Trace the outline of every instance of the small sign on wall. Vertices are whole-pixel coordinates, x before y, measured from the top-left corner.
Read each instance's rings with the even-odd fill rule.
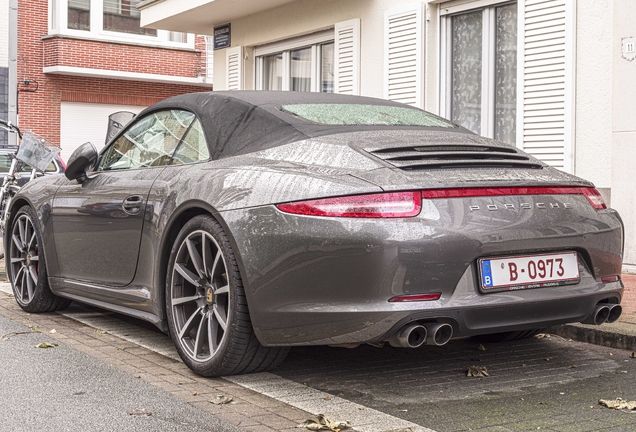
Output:
[[[229,48],[231,45],[231,25],[229,22],[228,24],[222,25],[214,28],[214,50]]]
[[[623,37],[622,40],[622,58],[628,61],[634,61],[636,58],[636,37]]]

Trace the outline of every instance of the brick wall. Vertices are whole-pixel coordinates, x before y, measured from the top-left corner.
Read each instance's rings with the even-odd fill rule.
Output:
[[[8,81],[9,69],[6,67],[0,67],[0,119],[8,120]],[[6,147],[8,144],[8,132],[0,128],[0,147]]]
[[[189,77],[196,77],[203,74],[205,61],[205,37],[197,36],[196,48],[204,51],[166,49],[117,43],[113,44],[72,38],[48,38],[48,0],[20,0],[18,13],[18,73],[19,87],[18,106],[20,127],[25,130],[30,129],[55,143],[60,142],[60,105],[62,101],[108,103],[145,106],[174,95],[199,91],[210,91],[209,87],[173,84],[154,83],[113,79],[44,74],[43,67],[54,65],[57,60],[59,65]],[[31,82],[27,85],[23,84],[24,79]]]

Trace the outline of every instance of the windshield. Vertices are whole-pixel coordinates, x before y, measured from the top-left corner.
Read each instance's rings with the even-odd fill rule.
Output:
[[[281,106],[283,110],[305,120],[315,123],[327,125],[360,126],[382,126],[386,125],[399,126],[413,126],[436,127],[455,128],[456,126],[450,122],[427,112],[417,109],[405,107],[378,105],[356,104],[294,104]]]

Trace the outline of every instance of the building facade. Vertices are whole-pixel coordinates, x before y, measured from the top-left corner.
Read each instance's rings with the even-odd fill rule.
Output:
[[[229,23],[231,47],[215,52],[215,89],[260,89],[335,92],[385,98],[414,105],[446,117],[477,133],[518,146],[552,166],[593,181],[608,203],[620,212],[626,224],[625,264],[636,265],[636,201],[630,173],[630,160],[636,160],[636,118],[634,112],[636,85],[630,77],[636,76],[632,37],[636,35],[636,15],[630,7],[634,0],[320,0],[199,0],[195,4],[173,0],[145,0],[140,4],[142,27],[211,34]]]
[[[8,119],[9,105],[9,64],[8,60],[9,56],[9,0],[0,0],[0,11],[5,11],[0,14],[0,119]],[[0,130],[0,147],[4,147],[8,145],[8,134],[5,130]]]
[[[62,156],[66,161],[73,150],[86,141],[91,141],[99,148],[104,145],[109,114],[124,110],[136,113],[145,107],[170,96],[191,92],[211,90],[211,81],[208,73],[207,38],[189,33],[140,28],[140,13],[136,6],[140,0],[18,0],[17,5],[17,54],[15,61],[17,73],[17,119],[21,129],[30,129],[62,147]],[[0,0],[1,6],[8,0]]]

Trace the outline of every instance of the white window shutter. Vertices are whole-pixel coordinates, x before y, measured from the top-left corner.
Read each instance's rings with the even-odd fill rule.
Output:
[[[244,90],[243,81],[243,46],[237,46],[226,50],[226,90]]]
[[[424,3],[416,5],[389,10],[385,13],[384,28],[384,98],[390,100],[412,105],[420,108],[424,108],[424,39]]]
[[[524,150],[553,167],[569,172],[573,172],[573,166],[574,82],[574,47],[575,27],[574,2],[567,0],[523,0],[520,5],[519,49],[520,53],[518,71],[520,82],[518,97],[518,110],[520,114],[518,124],[517,141]]]
[[[360,95],[360,19],[355,19],[343,22],[336,23],[334,31],[335,33],[335,92],[343,94]]]

